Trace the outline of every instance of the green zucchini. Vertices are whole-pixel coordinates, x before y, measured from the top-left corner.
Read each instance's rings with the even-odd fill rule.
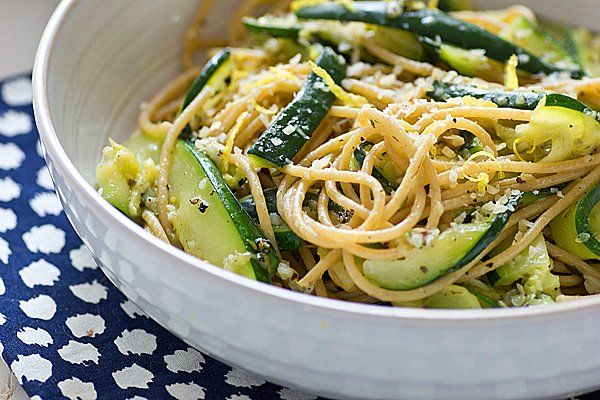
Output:
[[[559,294],[560,286],[559,277],[551,273],[551,260],[548,254],[545,240],[543,235],[538,235],[530,245],[513,259],[486,275],[488,279],[494,288],[505,286],[509,286],[519,281],[523,286],[525,293],[529,295],[537,295],[543,293],[554,298]],[[508,247],[513,243],[511,238]]]
[[[484,150],[484,147],[481,141],[474,135],[469,132],[461,132],[461,136],[464,138],[465,142],[461,149],[459,154],[465,159],[469,159],[469,157]]]
[[[450,11],[454,11],[471,10],[472,8],[469,0],[439,0],[438,7],[440,10],[448,12]]]
[[[426,93],[431,98],[438,101],[446,101],[451,98],[458,98],[468,96],[493,102],[499,107],[503,107],[529,110],[533,110],[538,107],[541,101],[545,98],[544,107],[558,107],[576,111],[582,114],[593,118],[600,123],[600,114],[575,98],[563,94],[555,93],[540,93],[521,91],[514,91],[488,90],[475,87],[471,85],[466,85],[437,82],[433,83],[433,89]]]
[[[497,308],[501,307],[497,300],[495,300],[482,293],[478,290],[477,289],[470,286],[466,289],[477,298],[480,304],[483,308]]]
[[[549,225],[552,233],[552,236],[557,246],[571,253],[584,260],[591,259],[600,259],[600,256],[588,248],[583,239],[587,239],[586,235],[580,236],[578,232],[576,221],[577,215],[583,196],[582,198],[565,210],[551,221]],[[587,232],[592,239],[600,236],[600,206],[591,208],[591,212],[587,213],[587,218],[589,225]],[[589,209],[591,204],[589,203],[579,212],[585,222],[585,209]]]
[[[134,220],[139,221],[142,211],[141,204],[143,193],[153,184],[157,174],[162,141],[151,137],[141,132],[137,132],[121,145],[111,140],[109,145],[103,149],[103,157],[96,169],[96,176],[100,194],[115,207]]]
[[[384,162],[383,165],[375,165],[372,171],[372,176],[378,180],[382,185],[387,194],[391,194],[398,186],[397,182],[399,177],[397,172],[391,162]],[[365,142],[358,145],[354,152],[354,156],[360,168],[362,165],[368,152],[372,148],[373,144],[369,142]]]
[[[424,286],[467,265],[472,261],[499,235],[519,201],[520,195],[509,197],[506,211],[492,216],[485,220],[476,222],[455,225],[446,230],[433,240],[429,246],[412,250],[404,259],[388,261],[365,260],[363,264],[363,271],[366,277],[382,287],[391,290],[409,290]]]
[[[335,100],[335,95],[330,91],[326,81],[312,72],[296,96],[280,113],[274,121],[247,151],[257,166],[268,167],[281,167],[292,162],[293,158],[322,122]],[[323,46],[315,64],[322,68],[338,83],[345,77],[346,65],[343,59],[330,48]]]
[[[185,96],[180,109],[180,112],[187,107],[201,91],[206,86],[212,86],[216,92],[212,99],[213,102],[218,100],[218,94],[222,92],[227,88],[233,68],[233,63],[230,56],[231,54],[229,49],[223,49],[217,53],[207,62],[202,70],[192,83]],[[180,136],[183,138],[189,138],[191,134],[192,130],[189,124],[182,130]]]
[[[585,116],[596,120],[596,122],[600,123],[600,112],[593,110],[585,104],[574,98],[563,94],[551,93],[546,96],[545,107],[558,107],[568,109],[579,112]]]
[[[600,257],[600,243],[597,239],[598,229],[598,224],[597,217],[598,215],[596,206],[600,200],[600,183],[597,183],[594,187],[585,194],[579,202],[576,208],[575,217],[575,225],[577,234],[580,242],[584,244],[591,252]],[[594,224],[595,229],[592,229],[592,224]]]
[[[295,234],[283,220],[281,224],[273,224],[274,231],[280,250],[287,251],[297,251],[302,243],[302,239]],[[269,213],[278,215],[276,195],[277,193],[277,188],[268,188],[263,191]],[[242,207],[255,221],[259,221],[254,200],[252,196],[248,195],[240,201]],[[328,208],[334,215],[337,218],[341,220],[347,219],[351,214],[333,201],[329,201]],[[312,212],[316,212],[318,197],[315,193],[309,192],[306,194],[303,206],[308,210]]]
[[[242,22],[247,30],[252,33],[258,35],[264,35],[279,38],[286,38],[296,40],[298,40],[300,33],[303,28],[302,24],[298,22],[296,18],[292,15],[281,17],[279,17],[268,15],[257,18],[248,16],[243,18]]]
[[[554,195],[566,187],[566,184],[559,184],[554,187],[540,190],[530,191],[523,193],[520,203],[521,206],[526,207],[546,198]]]
[[[500,37],[524,49],[550,63],[564,66],[565,68],[576,69],[577,67],[568,51],[555,39],[537,27],[534,23],[524,16],[520,16],[513,21],[499,33]]]
[[[455,285],[451,285],[446,287],[441,291],[425,299],[423,306],[426,308],[435,309],[480,309],[482,308],[478,297],[465,287]]]
[[[170,194],[175,200],[177,211],[173,220],[174,229],[185,251],[198,257],[247,277],[269,283],[276,270],[279,260],[269,241],[257,225],[241,206],[223,179],[219,171],[205,152],[189,142],[180,139],[175,147],[169,180]]]
[[[430,39],[422,36],[420,39],[428,53],[434,58],[444,62],[449,68],[458,72],[462,75],[472,77],[477,77],[487,81],[500,83],[504,76],[505,69],[504,64],[485,56],[485,52],[480,49],[469,50]],[[521,74],[521,71],[517,71]]]
[[[478,49],[483,49],[487,57],[504,63],[514,54],[520,57],[519,68],[533,74],[551,74],[557,72],[569,72],[573,78],[581,78],[582,72],[578,69],[568,69],[549,63],[518,46],[505,40],[486,30],[468,22],[459,20],[440,10],[424,9],[409,11],[396,10],[398,3],[381,1],[357,1],[350,7],[334,2],[325,2],[310,6],[300,8],[295,12],[299,18],[310,19],[330,19],[342,21],[357,21],[406,30],[416,34],[467,50]]]
[[[446,83],[436,81],[433,85],[433,89],[426,93],[429,97],[437,101],[446,101],[451,98],[459,98],[468,96],[489,101],[494,103],[499,107],[503,107],[530,110],[535,109],[539,103],[544,97],[545,94],[523,91],[513,91],[489,90],[478,88],[474,86]]]
[[[405,57],[417,60],[423,60],[425,55],[423,47],[416,36],[408,32],[381,26],[372,26],[366,25],[362,26],[343,24],[332,21],[298,21],[294,14],[279,16],[268,15],[257,18],[251,17],[244,17],[243,22],[247,30],[255,35],[295,40],[301,43],[315,43],[335,48],[339,52],[347,56],[352,54],[353,50],[360,49],[360,59],[366,62],[375,62],[374,58],[362,48],[356,36],[368,36],[378,45],[390,51]]]
[[[298,251],[302,243],[302,239],[295,234],[282,219],[280,223],[273,222],[273,229],[278,246],[281,251]],[[281,219],[277,210],[276,198],[277,190],[276,188],[268,188],[263,191],[267,205],[268,211],[270,214],[274,214]],[[254,200],[251,194],[241,199],[240,203],[242,207],[250,217],[252,217],[255,222],[258,222],[258,216]]]
[[[588,76],[595,77],[600,77],[600,36],[595,36],[587,28],[579,28],[569,30],[566,35],[567,47],[573,57]]]
[[[517,125],[515,129],[497,132],[505,141],[510,149],[516,141],[526,139],[526,143],[534,143],[537,147],[533,153],[534,159],[548,161],[559,161],[576,158],[594,152],[600,145],[600,116],[596,112],[577,100],[568,96],[560,94],[548,94],[543,102],[533,112],[530,122],[526,124]],[[551,142],[551,148],[547,144]]]
[[[141,215],[140,199],[138,190],[137,202],[132,200],[144,175],[144,167],[133,152],[128,148],[111,140],[109,145],[104,148],[102,152],[102,158],[96,169],[96,177],[98,184],[98,193],[111,204],[132,219],[138,219]]]

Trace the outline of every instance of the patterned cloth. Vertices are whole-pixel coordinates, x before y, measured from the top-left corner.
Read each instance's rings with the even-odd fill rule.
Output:
[[[304,400],[317,397],[273,385],[237,369],[233,369],[200,353],[172,335],[149,318],[110,283],[93,261],[89,252],[72,229],[53,190],[53,185],[42,158],[34,123],[31,102],[31,84],[29,76],[20,76],[0,83],[0,336],[2,356],[26,391],[34,400],[63,398],[87,400],[102,399],[159,399],[168,398],[181,400],[214,399],[243,400],[260,399]]]

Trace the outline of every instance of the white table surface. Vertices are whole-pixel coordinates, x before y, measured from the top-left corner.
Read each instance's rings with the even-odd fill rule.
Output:
[[[59,1],[55,0],[0,0],[0,80],[6,77],[31,70],[38,42],[47,21]],[[25,400],[29,399],[4,361],[0,359],[0,400]]]

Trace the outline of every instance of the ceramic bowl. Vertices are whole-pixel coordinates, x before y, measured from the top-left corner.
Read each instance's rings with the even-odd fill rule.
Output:
[[[152,318],[191,345],[231,365],[241,367],[274,382],[325,396],[362,399],[528,399],[564,396],[600,387],[600,298],[591,298],[551,307],[460,311],[407,309],[362,305],[311,297],[244,279],[186,254],[150,236],[101,198],[94,189],[94,169],[108,136],[123,140],[135,127],[139,104],[146,100],[178,72],[182,34],[199,1],[195,0],[138,0],[84,1],[69,0],[61,3],[49,23],[40,45],[33,74],[35,113],[47,163],[67,216],[101,267],[118,288]],[[597,20],[598,4],[586,0],[565,2],[558,1],[529,2],[547,15],[593,25]],[[236,7],[237,1],[221,0],[207,30],[215,34],[224,29],[227,14]]]

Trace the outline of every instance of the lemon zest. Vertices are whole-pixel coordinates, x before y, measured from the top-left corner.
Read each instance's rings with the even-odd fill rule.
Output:
[[[519,59],[517,55],[513,54],[509,59],[505,67],[505,86],[510,90],[516,90],[519,86],[519,79],[517,73],[517,68],[519,63]]]
[[[486,193],[486,189],[491,179],[489,174],[484,172],[480,172],[474,177],[470,175],[463,173],[464,178],[472,182],[477,183],[477,192],[480,196]],[[490,159],[494,161],[498,161],[496,157],[492,154],[486,151],[479,151],[470,156],[464,163],[463,167],[465,167],[469,164],[474,163],[475,158],[480,157],[485,157]],[[503,171],[499,171],[499,175],[503,175]]]
[[[239,115],[233,128],[229,132],[227,136],[225,147],[224,146],[221,162],[221,170],[223,173],[227,173],[229,165],[230,156],[234,146],[234,142],[237,135],[246,121],[247,117],[249,114],[246,110],[243,113]]]
[[[284,81],[288,81],[297,82],[301,79],[288,71],[282,68],[278,67],[270,67],[267,74],[263,77],[254,82],[246,84],[241,88],[245,91],[271,83],[279,80]]]
[[[322,68],[317,65],[311,60],[309,60],[308,63],[310,67],[314,74],[323,79],[330,89],[333,94],[346,105],[349,106],[359,108],[368,103],[368,101],[362,96],[346,92],[343,88],[336,83],[326,70]]]
[[[536,145],[535,141],[531,138],[525,137],[520,137],[514,140],[512,148],[513,148],[513,152],[517,157],[520,161],[526,162],[526,160],[521,157],[520,152],[519,152],[517,147],[519,143],[524,142],[528,142],[532,145],[531,146],[525,153],[530,155],[531,154],[535,151]]]

